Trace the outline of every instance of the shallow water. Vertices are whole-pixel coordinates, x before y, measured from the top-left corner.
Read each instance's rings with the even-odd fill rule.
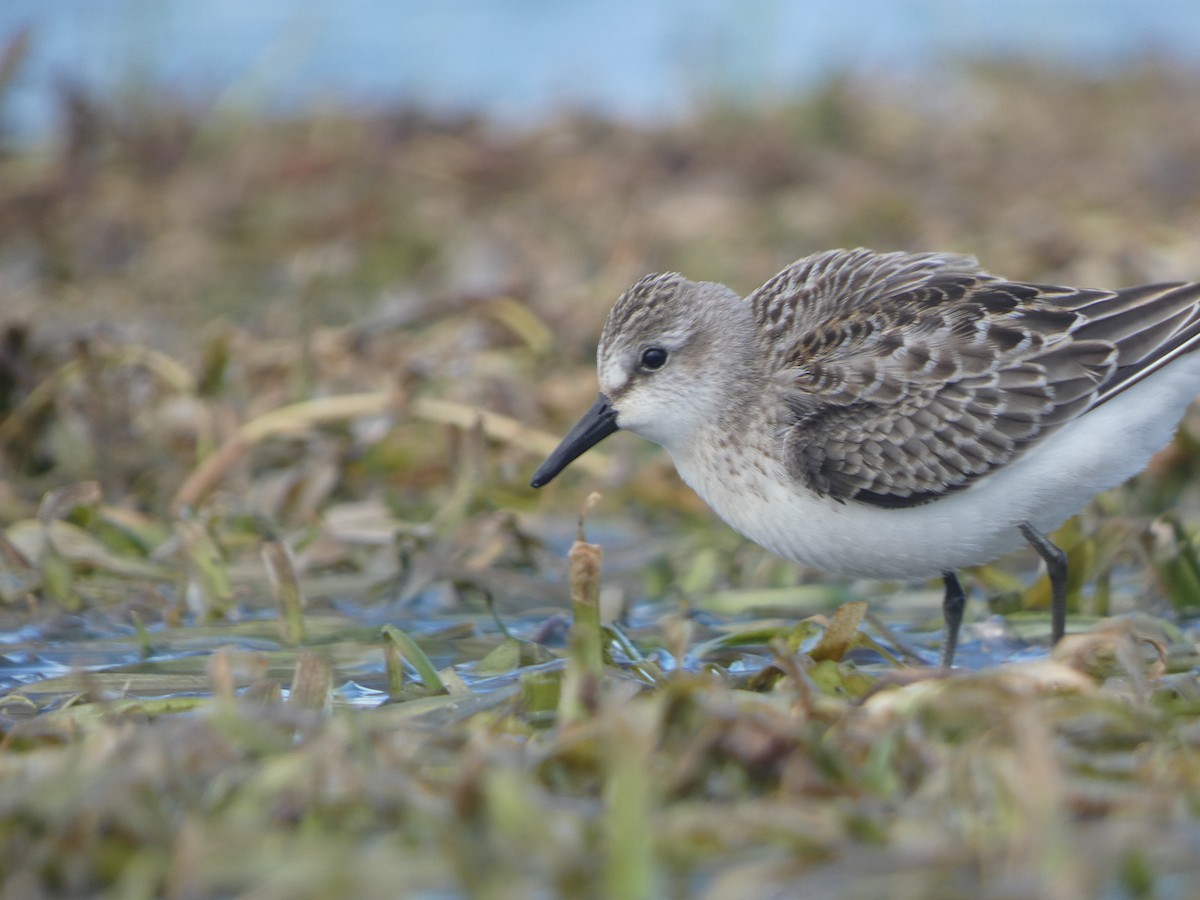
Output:
[[[276,623],[271,617],[226,625],[148,628],[144,639],[125,626],[102,631],[95,621],[86,626],[58,619],[0,635],[0,693],[30,698],[39,708],[51,708],[65,698],[99,686],[126,699],[178,696],[206,696],[210,693],[208,667],[214,652],[231,649],[245,656],[260,678],[273,678],[286,688],[297,652],[275,636]],[[513,685],[523,674],[563,666],[561,657],[512,667],[511,671],[479,673],[480,661],[506,639],[491,614],[475,613],[394,622],[416,640],[438,669],[454,671],[466,687],[481,694]],[[328,655],[334,666],[334,704],[371,708],[388,701],[388,676],[377,628],[358,619],[324,613],[310,618],[310,648]],[[671,603],[636,603],[623,629],[635,645],[642,639],[651,641],[642,651],[665,673],[680,665],[695,671],[716,661],[732,676],[752,676],[772,661],[766,646],[745,645],[702,658],[689,653],[680,660],[656,645],[659,619],[677,614]],[[956,662],[960,669],[974,671],[1016,661],[1044,658],[1048,651],[1043,642],[1025,640],[998,615],[965,624]],[[904,643],[903,650],[868,625],[864,628],[891,654],[917,656],[927,665],[936,666],[941,632],[912,630],[882,601],[876,611],[890,622],[891,635]],[[534,639],[551,654],[563,654],[569,618],[553,612],[514,618],[504,626],[519,641]],[[731,617],[699,612],[692,617],[696,642],[730,628],[783,627],[787,619],[758,620],[750,616]],[[860,647],[846,657],[864,670],[879,673],[892,665],[875,651]],[[613,661],[626,665],[635,663],[616,649]],[[817,643],[816,635],[800,647],[802,653]],[[901,606],[907,614],[913,598],[907,597]]]
[[[595,3],[578,0],[519,7],[501,0],[324,4],[283,0],[98,4],[76,0],[9,0],[0,6],[0,39],[27,25],[33,29],[32,51],[7,100],[7,127],[28,138],[46,137],[59,113],[62,84],[75,85],[105,98],[151,87],[212,100],[229,109],[289,111],[339,100],[358,106],[416,105],[443,112],[470,111],[508,122],[535,122],[567,107],[648,121],[676,118],[698,102],[719,95],[769,103],[843,73],[890,78],[920,75],[945,84],[949,70],[964,59],[1041,60],[1076,71],[1097,71],[1149,56],[1195,64],[1200,55],[1200,4],[1149,4],[1123,0],[1094,5],[1075,0],[1021,0],[1000,5],[981,0],[952,3],[870,1],[793,3],[759,0],[749,5],[725,0]]]

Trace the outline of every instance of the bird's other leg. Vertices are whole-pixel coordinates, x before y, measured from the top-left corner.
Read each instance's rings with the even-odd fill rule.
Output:
[[[945,589],[943,604],[944,625],[940,664],[943,669],[951,669],[957,646],[959,631],[966,602],[965,593],[955,572],[948,570],[943,573]]]
[[[1051,635],[1052,647],[1063,637],[1065,629],[1068,577],[1068,562],[1067,555],[1044,535],[1035,529],[1028,523],[1023,523],[1020,527],[1021,533],[1046,564],[1052,592],[1051,605],[1052,628]]]

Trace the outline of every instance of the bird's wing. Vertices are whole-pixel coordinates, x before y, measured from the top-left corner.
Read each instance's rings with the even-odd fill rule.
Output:
[[[1113,292],[1007,282],[982,272],[964,257],[837,251],[795,263],[750,297],[774,380],[775,418],[791,474],[820,494],[887,507],[914,506],[961,488],[1010,461],[1062,425],[1092,409],[1200,343],[1200,284],[1153,285]]]

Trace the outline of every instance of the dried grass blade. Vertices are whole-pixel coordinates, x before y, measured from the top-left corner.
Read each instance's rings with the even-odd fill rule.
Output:
[[[810,655],[814,661],[830,660],[839,661],[856,642],[858,629],[866,615],[868,604],[861,601],[854,601],[844,604],[836,610],[824,634]]]
[[[304,613],[305,599],[297,577],[294,557],[289,546],[284,542],[276,540],[264,542],[261,553],[278,611],[281,640],[292,645],[303,643],[307,637]]]

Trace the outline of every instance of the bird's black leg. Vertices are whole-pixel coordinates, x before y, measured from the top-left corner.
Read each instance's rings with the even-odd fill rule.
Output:
[[[957,646],[959,631],[966,602],[965,593],[954,571],[947,570],[943,574],[945,589],[943,604],[944,626],[940,665],[945,669],[951,668]]]
[[[1045,562],[1052,591],[1051,607],[1052,625],[1051,640],[1053,646],[1063,637],[1065,629],[1068,577],[1068,562],[1067,555],[1044,535],[1027,523],[1020,525],[1020,532]]]

